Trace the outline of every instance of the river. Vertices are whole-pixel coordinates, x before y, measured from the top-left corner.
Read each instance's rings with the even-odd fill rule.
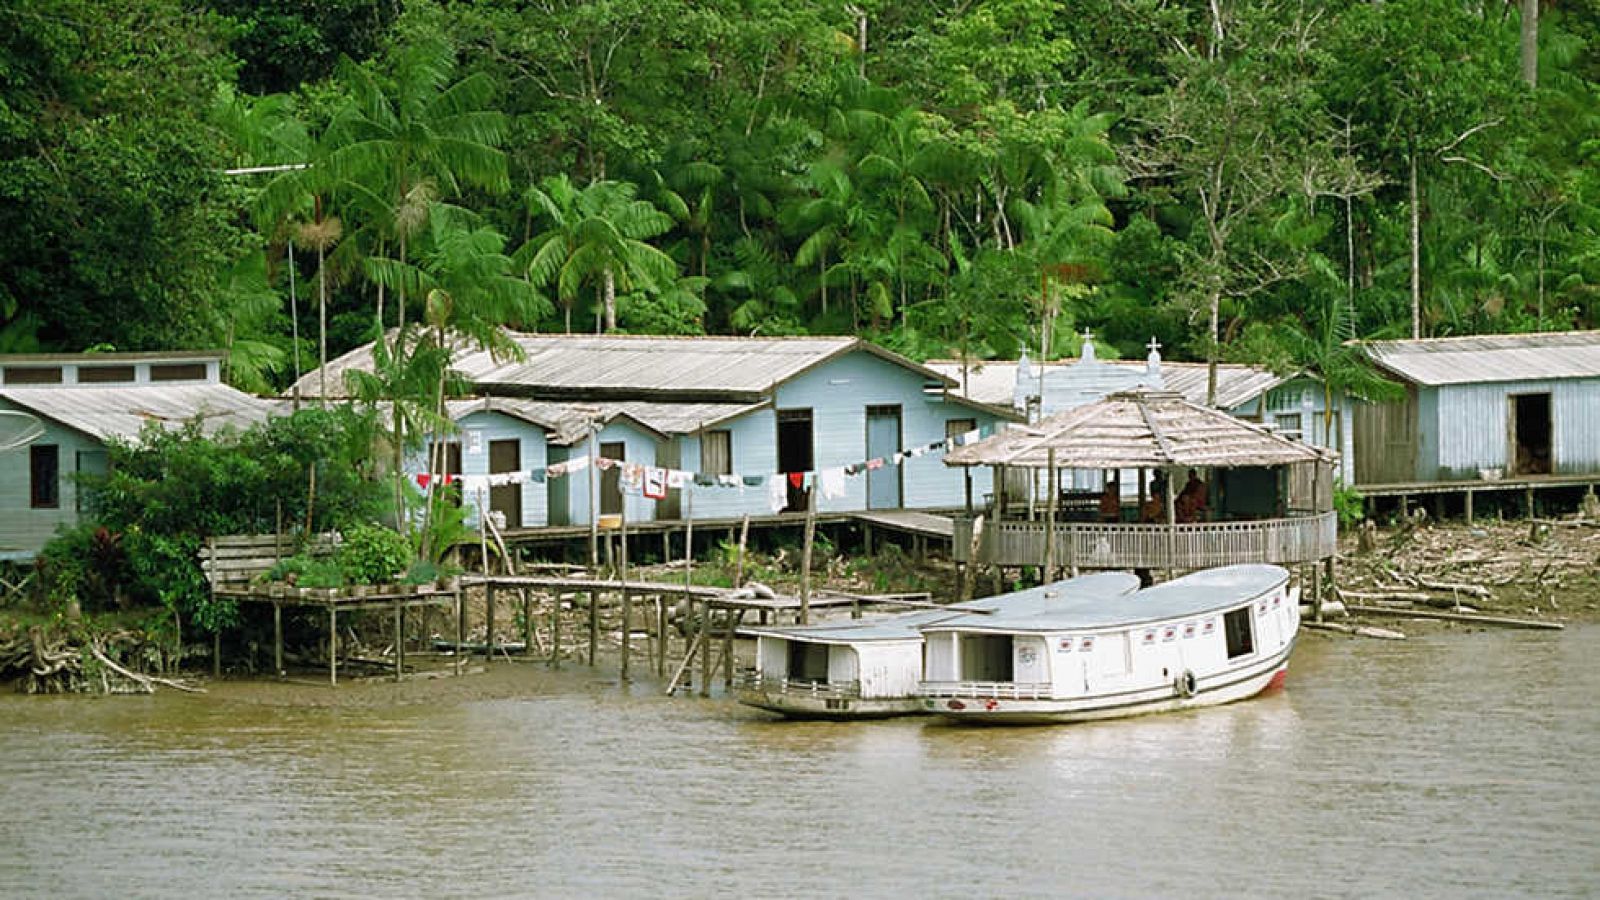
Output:
[[[1438,630],[1399,643],[1303,635],[1286,690],[1233,706],[1105,723],[1016,729],[972,729],[914,720],[844,724],[779,722],[725,700],[665,699],[654,682],[621,687],[604,670],[499,664],[484,683],[512,687],[504,696],[427,692],[428,684],[320,689],[321,704],[285,703],[281,692],[307,689],[268,684],[197,697],[176,694],[112,699],[0,697],[0,897],[515,896],[1452,896],[1592,896],[1600,892],[1600,625],[1557,633]]]

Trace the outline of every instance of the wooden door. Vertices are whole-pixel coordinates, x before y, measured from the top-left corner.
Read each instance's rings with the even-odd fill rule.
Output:
[[[522,485],[518,484],[490,486],[490,510],[502,514],[507,528],[519,528],[523,526],[522,511]],[[489,447],[489,471],[491,475],[518,472],[521,468],[519,439],[490,440]]]
[[[620,466],[613,466],[603,471],[600,486],[600,514],[605,515],[614,515],[623,513],[623,502],[620,486],[621,470]],[[605,442],[600,445],[600,457],[620,461],[626,460],[626,445],[622,442]]]
[[[895,455],[902,449],[901,436],[901,408],[897,405],[866,407],[866,455],[869,460],[880,458],[886,462],[881,468],[867,470],[867,509],[899,509],[902,504],[901,467],[893,464]]]

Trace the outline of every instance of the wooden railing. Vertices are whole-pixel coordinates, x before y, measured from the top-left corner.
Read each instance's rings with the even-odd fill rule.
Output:
[[[822,682],[765,676],[752,668],[738,672],[737,685],[739,689],[775,694],[795,695],[820,699],[859,699],[861,695],[860,681],[838,682]]]
[[[989,681],[935,682],[925,681],[920,683],[920,693],[927,698],[984,699],[1053,699],[1053,686],[1049,683],[996,682]]]
[[[1333,511],[1309,515],[1238,522],[1167,525],[1065,522],[1055,524],[1054,564],[1062,567],[1091,569],[1158,568],[1192,569],[1239,563],[1298,564],[1330,558],[1336,550],[1337,518]],[[958,516],[954,521],[952,555],[957,562],[1007,566],[1040,565],[1045,561],[1046,526],[1040,521],[986,521],[974,560],[972,541],[973,519]]]

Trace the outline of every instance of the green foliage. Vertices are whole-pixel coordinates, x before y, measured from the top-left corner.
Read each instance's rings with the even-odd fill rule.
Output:
[[[274,532],[310,524],[313,531],[358,528],[383,512],[383,489],[370,474],[370,449],[374,427],[370,418],[350,410],[309,409],[240,432],[205,436],[197,422],[170,431],[151,426],[137,443],[111,445],[109,475],[82,479],[93,521],[56,537],[41,553],[50,592],[59,603],[76,596],[89,609],[129,603],[161,606],[204,630],[229,625],[238,614],[232,601],[213,601],[197,559],[206,536]],[[308,487],[311,470],[318,476],[314,496]]]
[[[345,531],[338,552],[338,559],[346,577],[356,584],[377,584],[390,582],[405,571],[414,556],[409,542],[395,531],[378,525],[366,524],[355,526]]]
[[[1334,510],[1337,514],[1340,526],[1347,529],[1359,525],[1365,516],[1364,496],[1355,487],[1347,486],[1341,482],[1335,484],[1332,500]]]

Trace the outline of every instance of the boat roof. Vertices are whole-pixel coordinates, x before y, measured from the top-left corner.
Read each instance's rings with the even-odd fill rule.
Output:
[[[1006,611],[996,615],[964,615],[925,625],[923,631],[1051,632],[1124,627],[1204,615],[1235,607],[1282,585],[1288,578],[1288,571],[1277,565],[1245,564],[1203,570],[1141,590],[1114,603],[1075,598],[1070,602],[1045,609]]]
[[[1049,610],[1061,604],[1102,601],[1131,593],[1139,587],[1137,576],[1122,572],[1105,572],[1086,575],[1014,592],[953,604],[948,607],[888,615],[876,619],[789,626],[772,626],[741,629],[746,633],[814,643],[845,644],[884,641],[922,641],[921,629],[926,626],[956,618],[984,619],[999,614],[1008,616]]]

